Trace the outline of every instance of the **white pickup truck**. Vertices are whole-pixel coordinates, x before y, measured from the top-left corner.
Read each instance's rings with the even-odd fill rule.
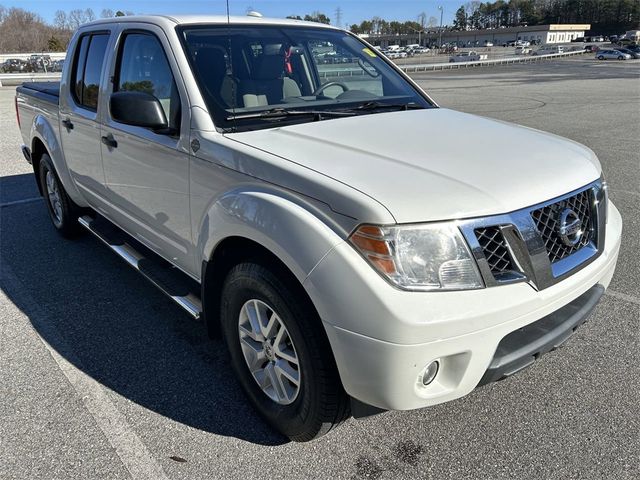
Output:
[[[608,198],[599,161],[590,149],[555,135],[441,108],[403,72],[352,33],[315,23],[247,17],[147,16],[101,20],[82,26],[72,39],[60,84],[25,84],[17,89],[16,104],[25,157],[31,164],[54,227],[68,239],[87,229],[206,327],[211,335],[224,337],[238,381],[257,410],[275,427],[293,440],[304,441],[319,437],[352,414],[358,417],[389,409],[402,410],[421,408],[459,398],[483,384],[511,376],[566,340],[594,308],[614,274],[622,230],[621,216]],[[362,74],[337,78],[315,57],[332,48]],[[466,141],[456,141],[462,128]]]
[[[450,56],[449,61],[450,63],[459,62],[468,62],[473,61],[488,60],[488,54],[479,54],[474,51],[463,51],[465,52],[460,52]]]

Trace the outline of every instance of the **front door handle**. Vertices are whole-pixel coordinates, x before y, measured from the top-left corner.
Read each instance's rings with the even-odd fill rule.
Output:
[[[118,144],[116,140],[114,138],[112,134],[108,134],[107,136],[102,136],[101,138],[101,142],[105,145],[110,148],[117,148]]]
[[[70,119],[68,118],[61,122],[63,125],[67,130],[68,131],[73,130],[74,126]]]

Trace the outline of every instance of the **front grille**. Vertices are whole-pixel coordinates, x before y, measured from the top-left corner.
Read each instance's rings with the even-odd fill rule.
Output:
[[[556,203],[549,205],[531,212],[532,217],[543,240],[551,263],[561,260],[579,250],[590,243],[594,238],[594,227],[595,222],[592,221],[592,190],[588,189]],[[562,212],[566,208],[573,210],[581,221],[583,234],[578,243],[572,246],[566,244],[561,240],[559,232],[559,219]]]
[[[514,270],[513,261],[508,249],[502,232],[498,226],[479,228],[475,229],[475,234],[485,257],[494,276]]]

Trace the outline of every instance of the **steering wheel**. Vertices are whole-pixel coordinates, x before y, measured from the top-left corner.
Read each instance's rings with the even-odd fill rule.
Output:
[[[343,92],[343,93],[349,90],[349,88],[344,83],[332,81],[322,85],[318,88],[311,95],[316,96],[323,92],[326,89],[333,86],[338,86],[342,88]]]

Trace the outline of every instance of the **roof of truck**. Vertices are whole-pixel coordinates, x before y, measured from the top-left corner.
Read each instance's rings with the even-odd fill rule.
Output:
[[[104,24],[137,22],[164,25],[169,22],[179,25],[186,24],[219,24],[266,25],[288,25],[307,26],[336,29],[336,27],[320,23],[300,20],[250,16],[232,16],[228,17],[224,15],[140,15],[116,17],[98,20],[82,25],[82,27]]]

